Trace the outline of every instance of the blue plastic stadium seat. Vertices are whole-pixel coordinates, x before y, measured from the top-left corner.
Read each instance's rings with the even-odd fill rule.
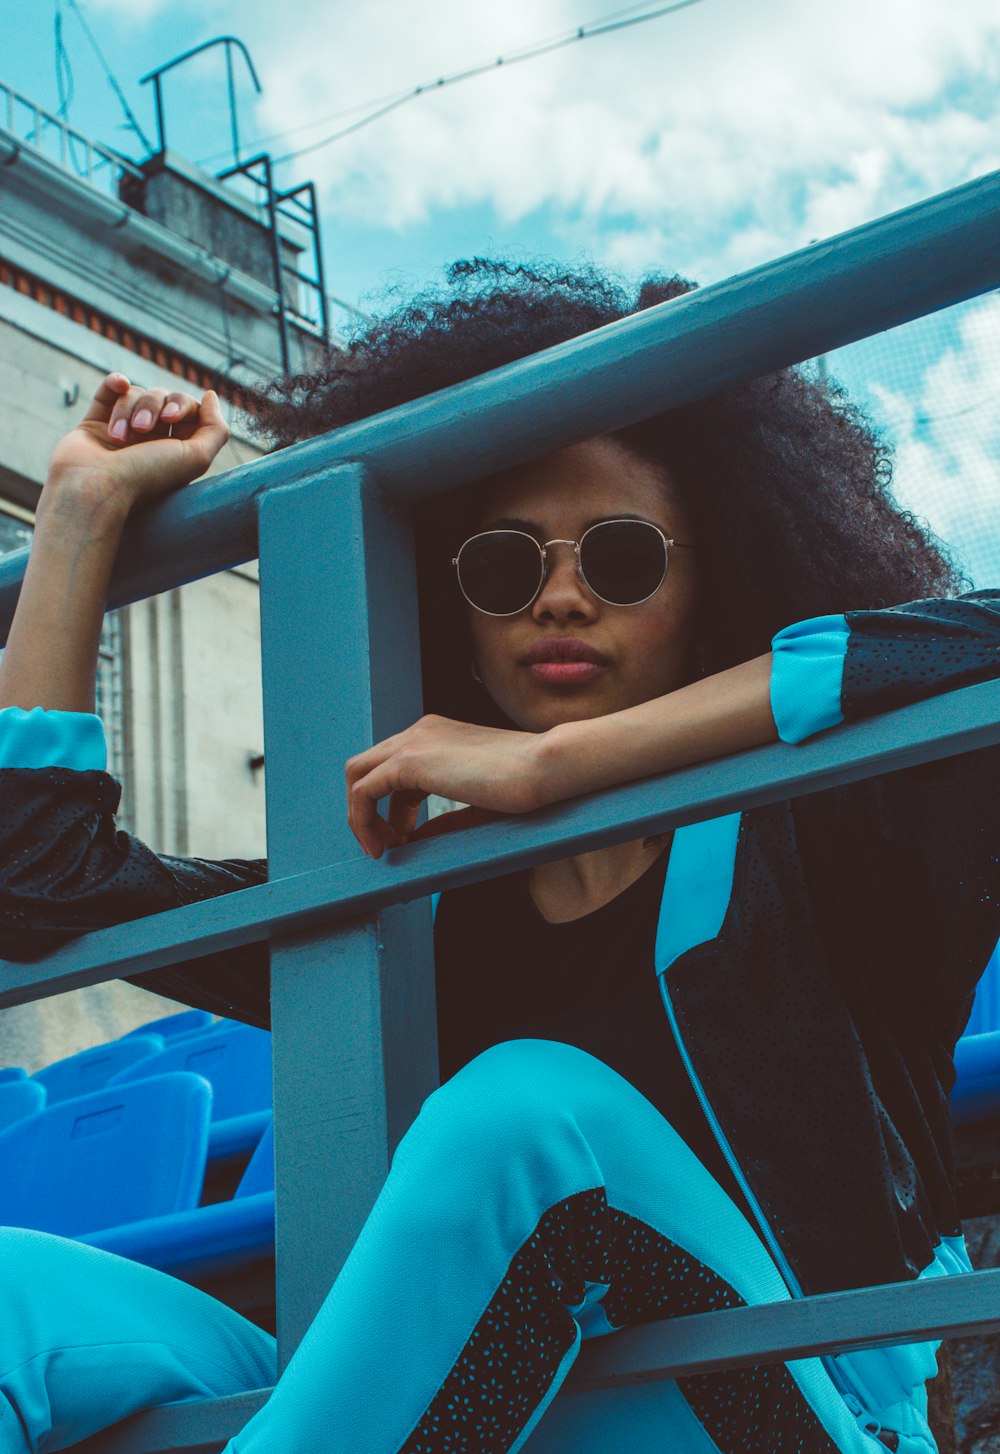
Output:
[[[972,1011],[964,1034],[971,1037],[993,1032],[1000,1032],[1000,945],[998,945],[990,959],[978,984]]]
[[[1000,1116],[1000,1030],[987,1033],[963,1036],[959,1041],[955,1053],[956,1083],[951,1095],[950,1103],[953,1121],[959,1126]]]
[[[204,1279],[274,1254],[274,1177],[273,1132],[269,1125],[261,1139],[233,1199],[145,1221],[116,1226],[78,1239],[178,1276]]]
[[[138,1036],[157,1034],[168,1044],[174,1036],[203,1032],[213,1027],[214,1023],[212,1015],[207,1011],[193,1009],[179,1012],[151,1021],[129,1032],[120,1038],[125,1040]]]
[[[97,1090],[106,1085],[115,1074],[126,1067],[151,1056],[163,1048],[163,1036],[152,1034],[134,1036],[82,1051],[51,1064],[38,1071],[33,1078],[45,1086],[49,1105]]]
[[[32,1116],[43,1110],[46,1104],[46,1092],[42,1085],[25,1077],[0,1082],[0,1131],[28,1116]]]
[[[0,1225],[28,1227],[74,1238],[120,1222],[154,1217],[195,1207],[203,1184],[212,1090],[202,1078],[191,1074],[174,1074],[101,1090],[59,1103],[0,1132]]]
[[[0,1084],[12,1081],[23,1079],[27,1077],[27,1071],[21,1067],[5,1067],[0,1069]]]
[[[189,1070],[205,1077],[213,1087],[212,1124],[209,1145],[210,1160],[247,1152],[257,1145],[270,1120],[272,1099],[271,1076],[271,1038],[267,1031],[236,1023],[227,1023],[200,1034],[184,1038],[166,1046],[150,1059],[133,1064],[118,1072],[109,1083],[124,1084],[148,1076],[175,1070]]]

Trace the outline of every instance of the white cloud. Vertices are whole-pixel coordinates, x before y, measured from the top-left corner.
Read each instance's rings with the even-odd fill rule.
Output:
[[[859,0],[705,0],[690,9],[433,92],[295,164],[295,175],[318,180],[329,230],[356,225],[403,231],[453,209],[489,206],[503,226],[523,224],[545,208],[545,230],[564,240],[571,255],[587,248],[615,265],[672,267],[713,279],[1000,166],[1000,8],[991,0]],[[162,10],[192,40],[195,26],[240,34],[256,57],[265,89],[256,113],[256,134],[291,133],[268,143],[275,154],[315,140],[338,123],[296,132],[305,123],[563,33],[600,16],[608,0],[511,0],[503,7],[467,0],[297,0],[293,13],[266,0],[214,0],[206,15],[186,0],[138,0],[123,13],[116,0],[86,0],[91,11],[114,11],[120,26]]]
[[[978,585],[1000,585],[1000,294],[993,294],[963,308],[957,339],[924,373],[918,388],[909,393],[874,385],[872,392],[896,442],[896,493],[901,503],[928,519],[938,534],[953,547]]]
[[[317,177],[331,218],[403,229],[446,209],[489,204],[504,223],[521,221],[541,206],[573,243],[603,253],[611,236],[614,262],[681,266],[703,261],[714,277],[960,182],[1000,163],[1000,103],[987,82],[1000,72],[1000,14],[993,0],[961,0],[947,7],[908,0],[845,0],[836,8],[794,0],[708,0],[692,9],[431,94],[302,160],[302,174]],[[575,26],[596,9],[580,0],[514,0],[502,10],[461,0],[371,0],[365,5],[298,3],[294,27],[264,0],[251,0],[241,8],[241,30],[268,61],[258,127],[266,133],[393,91]],[[303,132],[292,143],[314,140],[318,132]]]

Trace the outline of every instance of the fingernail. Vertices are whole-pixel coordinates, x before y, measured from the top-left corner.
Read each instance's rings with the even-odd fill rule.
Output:
[[[180,405],[174,402],[167,402],[161,412],[161,418],[172,417],[180,413]]]
[[[149,428],[154,420],[150,410],[144,409],[139,411],[133,416],[132,425],[133,429],[137,430],[141,430]]]
[[[128,425],[126,419],[117,419],[111,427],[110,432],[112,436],[117,439],[124,439],[127,433]]]

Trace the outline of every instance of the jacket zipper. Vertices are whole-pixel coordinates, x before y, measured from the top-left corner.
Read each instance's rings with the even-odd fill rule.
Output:
[[[787,1259],[766,1219],[731,1148],[695,1070],[688,1050],[681,1036],[674,1009],[666,983],[666,975],[659,975],[661,993],[674,1039],[690,1082],[718,1145],[757,1222],[758,1228],[793,1298],[803,1298],[803,1293]]]
[[[796,1300],[804,1297],[801,1287],[739,1164],[696,1072],[689,1052],[681,1035],[664,972],[658,976],[663,1001],[673,1037],[690,1083],[721,1152],[755,1219],[759,1231],[774,1260],[791,1296]],[[882,1427],[877,1418],[862,1405],[859,1399],[845,1388],[834,1358],[830,1355],[821,1355],[821,1360],[861,1432],[881,1443],[878,1437]]]

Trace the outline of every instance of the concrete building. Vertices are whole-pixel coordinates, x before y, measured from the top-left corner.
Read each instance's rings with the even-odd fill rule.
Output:
[[[319,288],[308,280],[309,252],[319,239],[295,219],[281,218],[273,229],[261,204],[234,183],[225,185],[168,152],[135,167],[4,87],[0,86],[0,297],[0,553],[25,548],[52,446],[80,415],[101,376],[118,369],[144,386],[219,391],[234,431],[215,468],[224,470],[259,453],[240,414],[241,386],[310,364],[320,343]],[[158,851],[208,857],[263,856],[265,849],[257,566],[251,564],[119,611],[107,618],[101,654],[98,708],[110,735],[111,769],[124,783],[120,824]],[[0,1012],[0,1064],[39,1065],[124,1031],[172,1007],[127,985],[107,985]]]

